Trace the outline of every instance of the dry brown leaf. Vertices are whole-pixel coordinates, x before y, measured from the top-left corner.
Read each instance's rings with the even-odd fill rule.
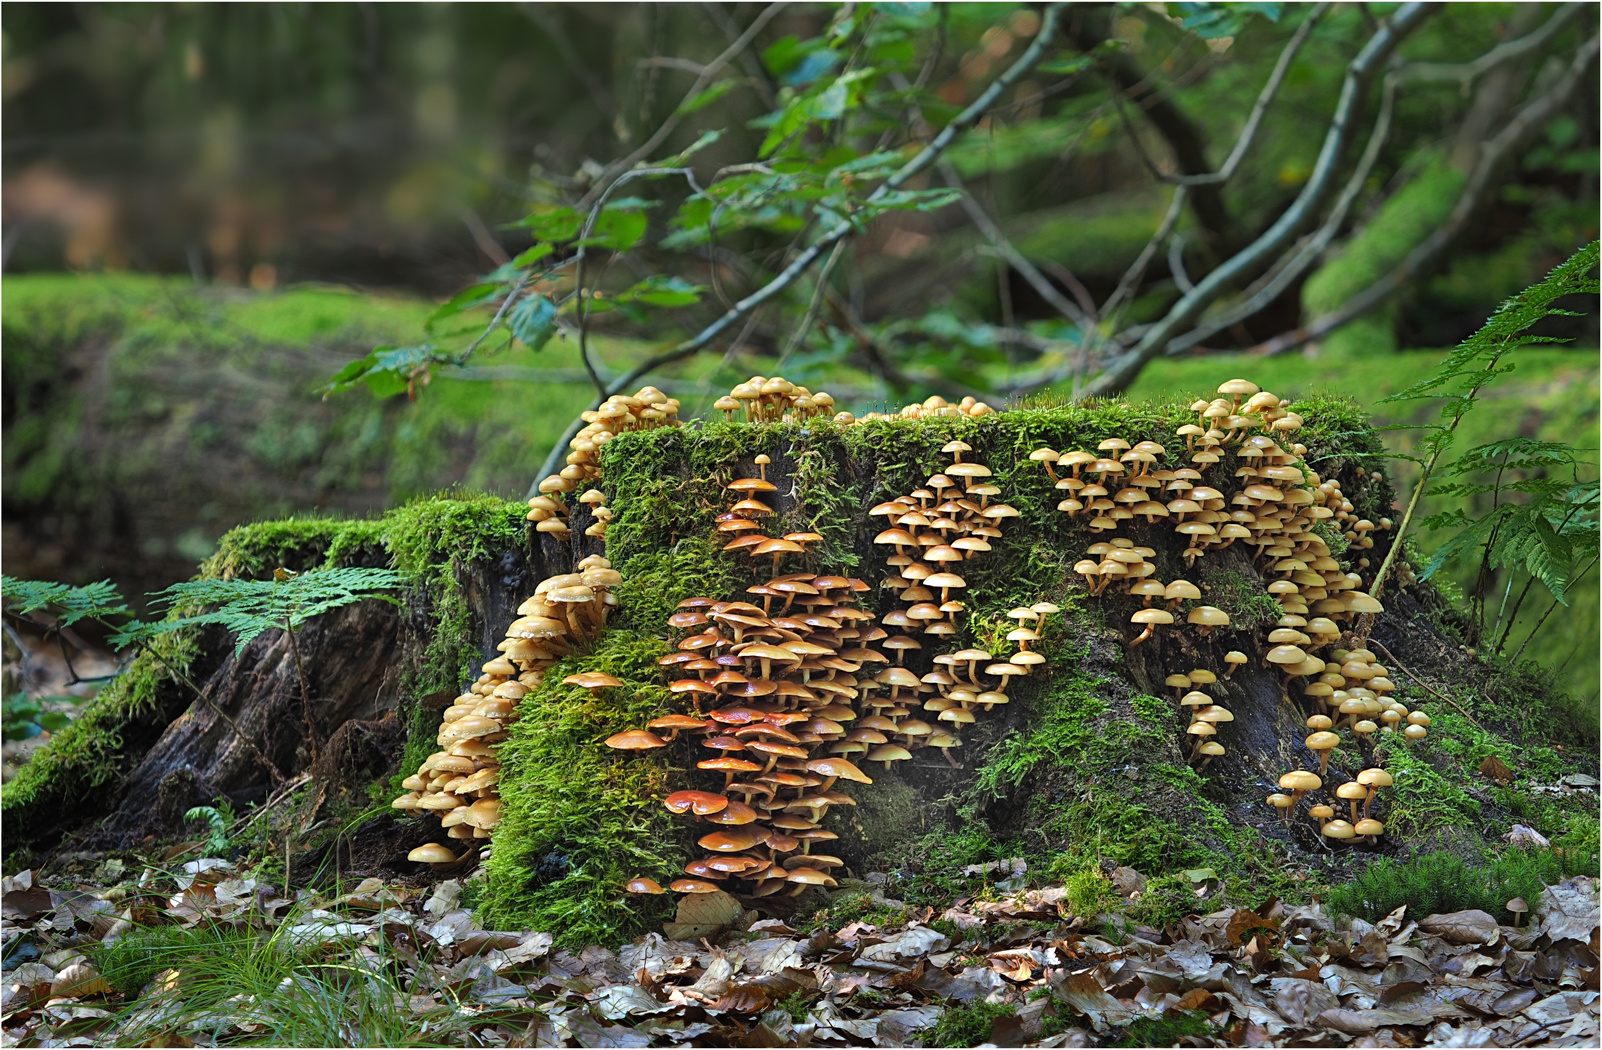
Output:
[[[1449,943],[1462,945],[1491,943],[1497,936],[1498,932],[1496,920],[1486,912],[1476,909],[1469,909],[1443,914],[1429,916],[1419,921],[1419,929],[1438,937]]]

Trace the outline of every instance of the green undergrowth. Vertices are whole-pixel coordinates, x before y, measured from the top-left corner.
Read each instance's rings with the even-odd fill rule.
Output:
[[[1333,913],[1377,921],[1404,904],[1410,919],[1471,909],[1486,911],[1502,923],[1512,925],[1515,916],[1506,910],[1507,901],[1521,897],[1533,911],[1543,887],[1580,873],[1596,876],[1598,858],[1592,834],[1592,846],[1559,845],[1556,849],[1512,850],[1471,863],[1447,852],[1430,852],[1404,862],[1385,857],[1364,869],[1352,879],[1330,889],[1323,901]]]
[[[482,920],[492,928],[549,930],[566,947],[623,941],[670,916],[672,901],[664,897],[630,897],[621,890],[627,879],[644,875],[665,884],[677,876],[684,860],[679,830],[655,800],[666,794],[669,769],[663,757],[605,748],[605,737],[637,726],[674,707],[656,661],[669,650],[662,639],[624,629],[608,629],[592,651],[568,658],[546,673],[543,684],[520,701],[520,717],[499,749],[503,808],[486,871],[487,887],[479,909]],[[608,672],[626,684],[593,696],[586,690],[561,684],[563,678],[583,670]]]
[[[131,1000],[114,1009],[120,1037],[135,1045],[157,1045],[178,1028],[213,1041],[224,1037],[231,1046],[387,1046],[432,1045],[469,1035],[472,1020],[457,1010],[449,989],[433,985],[428,966],[418,967],[419,980],[407,982],[400,974],[401,959],[391,954],[383,939],[361,966],[349,965],[348,946],[293,939],[291,919],[269,931],[224,925],[137,927],[93,950],[91,961],[114,989]],[[398,1007],[412,995],[437,992],[440,1006],[420,1017]],[[152,984],[167,973],[177,991],[158,991]],[[247,1022],[246,1035],[232,1032],[236,1025]]]

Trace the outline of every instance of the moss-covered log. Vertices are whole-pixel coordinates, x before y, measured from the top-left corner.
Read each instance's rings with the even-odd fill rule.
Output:
[[[1019,515],[968,577],[963,639],[987,648],[1004,644],[1010,608],[1046,599],[1062,608],[1047,628],[1046,663],[1008,689],[1012,700],[964,731],[957,770],[928,750],[852,791],[856,806],[832,810],[824,821],[852,872],[887,868],[905,897],[962,883],[961,865],[1023,853],[1065,879],[1112,858],[1152,877],[1144,903],[1152,919],[1179,905],[1202,868],[1245,898],[1292,893],[1376,857],[1444,846],[1472,856],[1520,821],[1579,850],[1595,850],[1596,825],[1585,797],[1540,790],[1568,772],[1596,773],[1594,742],[1555,716],[1543,684],[1513,669],[1480,663],[1457,642],[1453,617],[1426,586],[1393,589],[1372,632],[1408,706],[1431,714],[1430,736],[1418,746],[1347,744],[1331,763],[1345,774],[1382,762],[1397,782],[1374,803],[1388,830],[1378,844],[1330,850],[1306,819],[1281,827],[1263,800],[1283,771],[1319,762],[1302,744],[1307,713],[1260,661],[1280,611],[1252,560],[1226,548],[1187,569],[1171,525],[1130,522],[1123,534],[1154,549],[1159,578],[1191,577],[1232,622],[1212,635],[1171,628],[1130,649],[1135,596],[1089,594],[1071,567],[1097,536],[1055,509],[1060,494],[1029,453],[1037,447],[1090,448],[1106,437],[1173,443],[1174,428],[1192,417],[1181,405],[1104,406],[1018,410],[975,419],[896,420],[855,425],[711,423],[620,435],[604,448],[602,488],[614,513],[603,551],[623,576],[617,615],[592,650],[565,659],[526,699],[501,753],[503,810],[480,897],[487,922],[558,930],[567,942],[614,939],[668,913],[666,898],[627,899],[618,889],[627,875],[674,879],[690,855],[690,828],[656,804],[666,791],[693,785],[682,755],[620,758],[600,741],[679,707],[656,661],[668,650],[666,616],[686,597],[736,598],[760,577],[747,558],[722,552],[712,530],[730,479],[753,474],[757,454],[770,456],[778,532],[815,532],[824,537],[793,567],[880,580],[886,567],[869,507],[919,486],[951,461],[939,450],[954,437],[967,442]],[[404,750],[373,791],[379,799],[431,749],[441,707],[476,674],[539,579],[602,549],[583,537],[589,510],[575,506],[571,542],[535,533],[517,504],[444,498],[417,502],[374,521],[269,523],[235,531],[205,572],[259,572],[324,563],[396,565],[414,582],[405,616],[363,638],[385,655],[351,665],[352,720],[405,726]],[[5,795],[7,830],[42,848],[124,801],[151,795],[140,763],[161,750],[150,727],[188,705],[153,666],[136,664],[80,725],[47,749]],[[1309,466],[1340,483],[1358,515],[1378,521],[1394,497],[1373,456],[1380,446],[1353,404],[1311,398],[1297,404]],[[1253,660],[1223,684],[1235,719],[1220,736],[1229,752],[1199,774],[1186,762],[1185,723],[1163,678],[1197,667],[1219,668],[1232,648]],[[436,829],[434,818],[383,815],[369,818],[367,864],[402,871],[405,847]],[[271,637],[237,663],[197,638],[189,663],[217,697],[238,695],[240,674],[271,661]],[[604,670],[627,684],[596,696],[561,681],[577,670]],[[1492,755],[1514,772],[1511,784],[1488,781],[1479,768]],[[121,754],[105,743],[136,724],[143,735]],[[291,774],[307,760],[294,750],[275,751]],[[329,643],[351,625],[328,620]],[[863,605],[889,607],[876,590]]]

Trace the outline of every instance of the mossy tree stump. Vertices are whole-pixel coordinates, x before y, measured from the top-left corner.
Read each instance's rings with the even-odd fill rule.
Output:
[[[881,863],[916,870],[913,843],[955,838],[1027,852],[1063,876],[1109,858],[1154,876],[1153,898],[1175,890],[1181,869],[1209,868],[1242,894],[1293,891],[1294,872],[1342,867],[1442,844],[1473,852],[1515,818],[1560,836],[1578,811],[1572,801],[1528,789],[1574,770],[1595,773],[1594,749],[1551,716],[1538,683],[1477,663],[1455,642],[1453,617],[1427,587],[1393,588],[1371,635],[1412,672],[1463,687],[1444,704],[1404,678],[1398,696],[1434,717],[1429,739],[1416,747],[1344,748],[1333,760],[1347,773],[1381,762],[1398,777],[1376,805],[1388,828],[1379,844],[1330,851],[1305,819],[1284,829],[1263,801],[1282,771],[1318,766],[1302,743],[1308,711],[1283,696],[1278,675],[1260,664],[1278,609],[1246,553],[1224,549],[1186,570],[1171,526],[1137,524],[1124,533],[1155,550],[1160,578],[1192,578],[1232,622],[1204,639],[1176,624],[1130,650],[1137,597],[1089,594],[1071,568],[1096,536],[1055,508],[1060,495],[1028,453],[1039,447],[1092,448],[1106,437],[1174,443],[1174,428],[1192,418],[1182,405],[1102,406],[1009,411],[978,419],[897,420],[848,426],[713,422],[620,435],[604,448],[602,488],[615,515],[602,544],[584,537],[588,508],[573,506],[570,540],[535,534],[518,504],[489,500],[423,500],[375,521],[255,525],[232,534],[206,571],[268,572],[277,565],[394,563],[416,587],[405,614],[366,643],[385,654],[349,677],[376,700],[358,712],[405,728],[385,754],[395,756],[374,798],[431,750],[440,708],[476,674],[539,579],[602,552],[623,575],[617,616],[593,649],[563,661],[523,703],[510,739],[500,747],[502,809],[482,898],[486,923],[553,929],[569,943],[615,939],[667,916],[670,901],[626,898],[620,885],[635,874],[671,881],[693,853],[691,830],[658,805],[664,793],[693,785],[679,758],[623,757],[600,744],[608,736],[679,708],[656,661],[668,651],[666,617],[684,597],[735,598],[766,573],[719,547],[712,520],[728,503],[723,486],[769,456],[768,476],[779,482],[772,533],[813,532],[823,537],[793,568],[881,580],[886,571],[871,506],[914,489],[949,462],[940,447],[960,437],[1020,514],[968,576],[963,642],[992,648],[1012,625],[1007,610],[1046,599],[1064,610],[1048,629],[1047,662],[1008,688],[1013,700],[965,731],[957,770],[929,751],[851,792],[859,804],[827,815],[838,852],[858,875]],[[119,755],[109,772],[69,761],[87,746],[88,731],[45,750],[33,771],[5,792],[6,819],[38,848],[106,813],[101,799],[131,799],[148,788],[139,753]],[[1373,521],[1388,513],[1394,494],[1377,468],[1380,443],[1352,403],[1312,397],[1298,403],[1307,462]],[[1217,671],[1235,719],[1219,735],[1229,751],[1199,775],[1186,763],[1184,720],[1164,677],[1201,666]],[[381,816],[367,829],[369,870],[402,871],[405,848],[438,832],[433,818]],[[137,667],[84,721],[101,734],[150,712],[130,697],[167,689]],[[227,667],[202,645],[194,660],[216,696],[235,695],[251,658]],[[606,671],[628,685],[596,696],[560,681],[578,670]],[[1493,752],[1522,778],[1506,789],[1477,778],[1478,762]],[[1226,680],[1222,655],[1236,648],[1253,660]],[[183,718],[171,697],[152,720]],[[44,813],[65,804],[70,819],[46,824]],[[888,608],[889,600],[869,594],[864,606]]]

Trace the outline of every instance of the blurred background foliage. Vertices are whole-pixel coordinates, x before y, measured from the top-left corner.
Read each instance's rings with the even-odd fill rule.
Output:
[[[873,63],[849,133],[825,120],[798,141],[810,162],[840,164],[827,150],[927,138],[904,115],[912,103],[937,128],[1014,62],[1042,23],[1039,6],[1004,4],[213,4],[9,4],[0,19],[4,132],[4,536],[9,574],[81,581],[113,575],[135,594],[186,576],[224,530],[239,522],[303,509],[361,513],[456,484],[520,497],[571,418],[594,400],[569,312],[543,351],[513,341],[464,367],[442,366],[419,396],[319,395],[329,377],[376,346],[417,344],[436,305],[536,244],[524,216],[594,196],[624,158],[671,118],[707,65],[761,19],[760,31],[648,157],[669,158],[718,131],[690,162],[701,178],[759,157],[776,111]],[[1026,258],[1060,301],[1101,304],[1124,282],[1169,208],[1172,176],[1220,166],[1310,4],[1071,4],[1052,46],[947,153],[950,176],[928,174],[913,188],[965,187],[971,204],[885,212],[845,242],[822,295],[809,275],[747,326],[648,377],[696,414],[741,377],[775,370],[829,391],[854,412],[961,389],[1046,399],[1074,395],[1073,352],[1090,333],[1116,351],[1287,211],[1311,178],[1348,64],[1397,5],[1332,4],[1307,35],[1231,180],[1193,190],[1172,231],[1137,275],[1126,312],[1089,333],[1020,273],[1007,251]],[[1368,404],[1425,376],[1501,302],[1597,236],[1597,86],[1594,60],[1575,91],[1521,137],[1448,247],[1365,315],[1271,356],[1260,351],[1382,280],[1448,219],[1486,142],[1528,101],[1551,89],[1597,28],[1589,5],[1450,3],[1437,8],[1401,41],[1397,64],[1461,64],[1543,31],[1538,44],[1479,76],[1417,74],[1397,87],[1388,135],[1329,246],[1257,312],[1139,370],[1126,396],[1196,395],[1239,373],[1286,396],[1335,389]],[[685,187],[635,181],[624,193],[655,199],[638,246],[609,255],[592,281],[611,293],[656,273],[739,297],[767,281],[823,228],[802,209],[729,232],[715,247],[673,235]],[[1597,337],[1595,303],[1581,303],[1566,348],[1531,351],[1470,421],[1469,445],[1512,434],[1567,440],[1597,458]],[[620,374],[722,311],[707,293],[696,303],[592,315],[585,324],[606,376]],[[1596,696],[1596,571],[1571,590],[1572,611],[1544,628],[1538,657],[1582,699]],[[492,318],[495,301],[466,311],[440,344],[460,349]],[[1378,78],[1339,178],[1348,177],[1384,98]],[[1422,422],[1430,410],[1383,406],[1380,422]]]

